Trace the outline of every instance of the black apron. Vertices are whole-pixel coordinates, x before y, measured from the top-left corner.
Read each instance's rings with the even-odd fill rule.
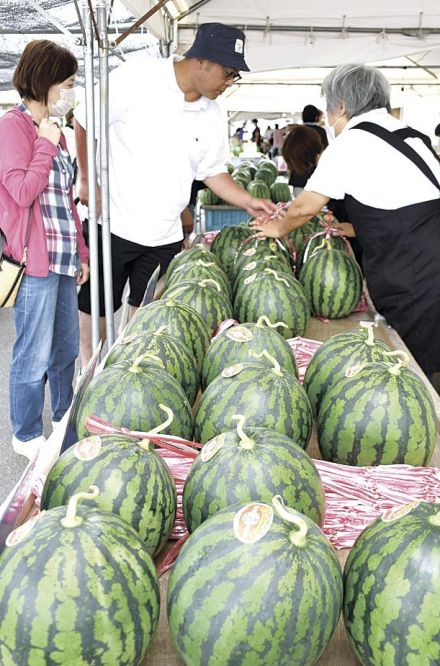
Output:
[[[399,334],[421,367],[428,376],[440,371],[440,198],[391,210],[380,209],[363,204],[346,194],[345,203],[349,219],[352,223],[363,251],[363,267],[369,292],[376,309]],[[421,138],[438,160],[427,137],[409,127],[392,132],[374,123],[363,122],[350,129],[365,130],[384,140],[413,162],[440,191],[440,184],[424,160],[403,139],[410,137]]]

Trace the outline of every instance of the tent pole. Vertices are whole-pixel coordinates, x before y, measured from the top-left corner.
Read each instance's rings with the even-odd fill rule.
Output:
[[[104,288],[104,295],[106,319],[106,334],[109,349],[114,342],[115,334],[113,304],[112,264],[111,255],[110,214],[109,179],[109,97],[108,93],[109,77],[108,61],[109,51],[109,45],[107,29],[107,11],[108,5],[107,0],[97,0],[96,5],[99,40],[100,108],[100,174],[102,239]]]
[[[82,10],[85,33],[83,46],[84,60],[85,88],[86,106],[87,174],[89,199],[88,206],[89,241],[90,263],[91,320],[92,328],[92,349],[96,349],[100,340],[99,320],[100,316],[99,309],[98,252],[97,209],[96,186],[95,134],[95,132],[93,52],[93,44],[94,38],[90,13],[87,0],[82,0]]]

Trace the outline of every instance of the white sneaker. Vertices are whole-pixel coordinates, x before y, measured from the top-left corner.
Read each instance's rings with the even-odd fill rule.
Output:
[[[13,435],[12,442],[12,446],[15,453],[22,455],[31,460],[35,458],[41,446],[46,442],[46,438],[44,436],[40,436],[24,442],[24,441],[19,440]]]

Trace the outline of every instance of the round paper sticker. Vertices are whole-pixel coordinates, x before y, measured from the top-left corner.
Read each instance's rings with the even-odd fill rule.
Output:
[[[248,256],[254,256],[256,253],[256,249],[254,248],[249,248],[243,251],[243,255]]]
[[[355,376],[367,365],[364,363],[360,363],[349,367],[346,371],[345,373],[345,377],[350,378]]]
[[[9,547],[14,545],[22,541],[26,536],[33,528],[40,517],[44,512],[41,512],[26,522],[22,525],[11,532],[8,536],[4,544]]]
[[[74,454],[77,459],[84,461],[88,461],[92,460],[98,456],[100,452],[102,444],[100,436],[95,435],[81,440],[75,444],[74,449]]]
[[[420,503],[419,499],[399,507],[394,507],[385,511],[382,515],[382,520],[385,522],[391,522],[400,518],[406,515],[411,512],[411,510],[418,506]]]
[[[244,266],[243,269],[245,271],[250,271],[254,269],[257,265],[257,263],[256,261],[252,261]]]
[[[249,342],[253,337],[252,331],[242,326],[235,326],[227,331],[226,336],[232,340],[238,342]]]
[[[239,364],[233,365],[226,368],[222,371],[222,377],[227,378],[233,377],[241,372],[243,368],[243,364]]]
[[[273,510],[270,506],[260,503],[251,503],[239,510],[236,514],[233,521],[233,528],[236,538],[244,544],[252,544],[263,538],[270,529],[273,519]]]
[[[244,279],[244,284],[247,285],[251,283],[256,279],[257,275],[257,273],[256,273],[251,274],[251,275]]]
[[[205,462],[209,461],[222,447],[225,441],[226,436],[224,432],[221,434],[216,436],[207,442],[202,448],[200,456],[202,461]]]

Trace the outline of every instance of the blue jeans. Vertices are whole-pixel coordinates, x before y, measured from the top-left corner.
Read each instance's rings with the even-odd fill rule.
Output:
[[[20,286],[14,309],[15,324],[17,337],[13,348],[10,378],[10,414],[14,436],[23,441],[27,441],[43,434],[42,416],[45,393],[45,382],[49,380],[52,412],[52,420],[59,421],[67,410],[71,402],[73,394],[72,384],[75,364],[79,348],[79,334],[76,278],[50,272],[47,277],[24,276]]]

